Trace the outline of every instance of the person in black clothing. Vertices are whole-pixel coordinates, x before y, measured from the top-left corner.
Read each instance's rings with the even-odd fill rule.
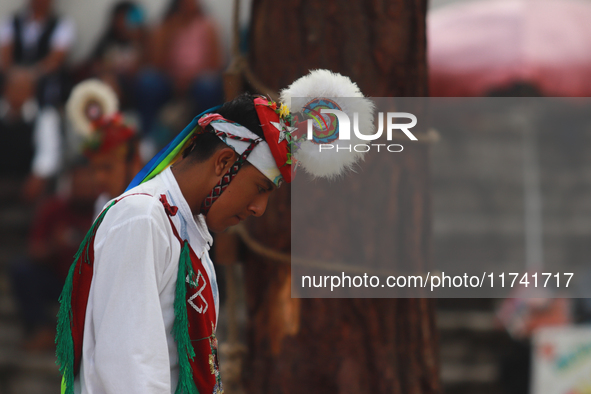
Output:
[[[54,105],[61,101],[64,96],[65,77],[63,68],[67,54],[73,43],[75,34],[73,22],[66,18],[56,16],[52,9],[52,0],[30,0],[27,8],[4,21],[0,28],[0,73],[5,79],[8,72],[15,67],[27,70],[31,81],[35,84],[39,103],[43,106],[47,104]]]
[[[0,97],[0,177],[4,179],[11,179],[18,182],[21,186],[21,196],[26,201],[32,203],[41,198],[58,175],[62,162],[62,124],[59,112],[56,108],[49,106],[39,109],[37,101],[32,98],[35,88],[26,69],[13,67],[10,71],[4,90],[4,97]]]

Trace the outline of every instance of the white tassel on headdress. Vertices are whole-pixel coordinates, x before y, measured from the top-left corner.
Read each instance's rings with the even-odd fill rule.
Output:
[[[351,140],[345,140],[337,139],[329,143],[335,146],[335,149],[319,151],[319,145],[311,141],[303,141],[294,156],[301,167],[307,172],[315,177],[335,178],[343,174],[348,170],[352,170],[356,162],[363,158],[364,153],[346,150],[342,148],[367,143],[357,138],[353,130],[353,112],[359,113],[359,131],[363,134],[372,134],[374,130],[373,119],[374,105],[372,101],[364,97],[357,85],[347,77],[330,71],[322,70],[315,70],[293,82],[290,86],[281,92],[281,101],[286,104],[292,113],[302,112],[303,106],[315,98],[327,98],[333,101],[348,115],[351,122]],[[341,148],[337,151],[336,146]],[[299,98],[310,98],[305,100]]]
[[[75,131],[86,138],[90,137],[93,131],[92,122],[102,117],[109,117],[115,114],[118,110],[119,105],[117,96],[113,89],[105,83],[97,79],[89,79],[76,85],[73,90],[66,104],[66,113],[73,126]]]

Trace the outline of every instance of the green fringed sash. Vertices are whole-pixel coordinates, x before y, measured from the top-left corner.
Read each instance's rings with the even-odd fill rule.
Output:
[[[170,217],[175,215],[177,211],[176,207],[171,207],[163,194],[160,199],[168,216],[174,234],[181,244],[177,281],[175,289],[174,311],[175,317],[172,333],[177,344],[179,359],[179,380],[175,394],[223,393],[219,372],[217,357],[217,341],[214,334],[216,317],[214,301],[210,283],[203,265],[186,240],[181,239]],[[61,394],[73,394],[74,377],[78,374],[82,355],[82,343],[87,302],[93,273],[94,253],[94,242],[97,230],[110,208],[120,200],[114,201],[107,207],[103,211],[95,221],[81,244],[70,269],[60,297],[56,342],[57,346],[57,364],[62,375]]]
[[[177,285],[175,291],[174,309],[175,319],[173,326],[173,335],[177,344],[179,359],[179,381],[175,394],[199,394],[192,377],[192,370],[190,361],[194,360],[195,354],[189,334],[189,325],[187,309],[187,286],[179,286],[178,283],[185,283],[187,275],[192,278],[196,275],[193,271],[191,262],[190,249],[188,242],[185,240],[182,245],[179,262],[179,266],[177,278]],[[190,282],[188,285],[194,288]]]

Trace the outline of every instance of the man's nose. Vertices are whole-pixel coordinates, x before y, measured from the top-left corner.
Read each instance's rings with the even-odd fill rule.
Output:
[[[269,196],[269,192],[264,194],[256,197],[250,205],[249,207],[249,211],[251,212],[253,216],[259,217],[263,215],[266,209],[268,202]]]

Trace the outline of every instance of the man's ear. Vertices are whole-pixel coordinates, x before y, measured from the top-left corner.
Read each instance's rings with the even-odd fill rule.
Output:
[[[235,162],[237,158],[235,151],[232,148],[228,147],[227,148],[223,148],[214,153],[214,169],[216,176],[220,177],[224,175],[231,167]]]

